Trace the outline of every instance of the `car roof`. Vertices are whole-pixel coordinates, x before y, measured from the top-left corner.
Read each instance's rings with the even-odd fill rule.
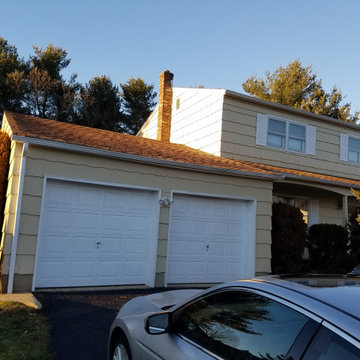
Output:
[[[335,308],[339,311],[356,318],[360,321],[360,307],[358,306],[360,303],[360,279],[340,277],[310,276],[302,277],[292,277],[288,278],[274,277],[264,277],[264,281],[277,285],[304,295]]]
[[[316,285],[313,278],[311,283],[305,285],[303,279],[298,279],[294,278],[285,280],[277,276],[266,276],[247,280],[240,280],[223,284],[214,288],[246,288],[260,291],[283,299],[293,304],[298,306],[308,313],[312,313],[315,318],[321,319],[343,331],[358,341],[360,338],[360,312],[358,304],[360,303],[360,282],[356,281],[353,283],[340,282],[335,286],[323,286],[320,284]]]

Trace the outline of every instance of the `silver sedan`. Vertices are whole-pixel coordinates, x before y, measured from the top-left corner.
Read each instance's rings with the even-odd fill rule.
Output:
[[[278,277],[266,277],[227,283],[204,290],[175,290],[134,298],[122,307],[111,327],[108,350],[110,360],[133,359],[226,359],[251,360],[360,360],[360,285],[356,279],[344,278],[327,280],[319,278],[291,279],[285,280]]]

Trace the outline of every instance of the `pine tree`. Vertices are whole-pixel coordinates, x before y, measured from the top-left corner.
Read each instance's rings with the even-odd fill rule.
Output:
[[[304,67],[297,58],[295,61],[291,62],[285,67],[280,66],[272,74],[267,70],[265,79],[253,76],[248,79],[242,84],[243,88],[246,92],[259,98],[319,114],[354,123],[358,122],[359,116],[359,112],[351,113],[351,104],[347,103],[343,103],[345,97],[342,95],[341,90],[334,86],[329,94],[322,87],[321,82],[313,72],[311,66]]]
[[[120,95],[122,99],[122,104],[124,112],[123,127],[123,131],[132,134],[136,134],[148,117],[156,103],[154,100],[157,95],[154,90],[154,86],[146,84],[144,80],[138,77],[137,79],[131,77],[126,84],[120,84],[121,90]]]

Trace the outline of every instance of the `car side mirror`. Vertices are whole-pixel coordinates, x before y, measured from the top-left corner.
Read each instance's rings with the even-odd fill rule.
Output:
[[[170,313],[168,312],[161,312],[163,313],[158,313],[150,315],[145,319],[145,329],[148,334],[157,335],[166,333],[168,331],[170,320]]]

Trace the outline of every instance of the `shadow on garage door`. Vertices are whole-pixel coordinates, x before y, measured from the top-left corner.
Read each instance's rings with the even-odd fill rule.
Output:
[[[106,360],[108,336],[111,324],[119,310],[123,305],[133,297],[169,290],[170,289],[155,289],[101,291],[77,292],[38,292],[34,294],[43,306],[42,311],[49,321],[50,329],[51,350],[54,360],[84,360],[82,359]]]

